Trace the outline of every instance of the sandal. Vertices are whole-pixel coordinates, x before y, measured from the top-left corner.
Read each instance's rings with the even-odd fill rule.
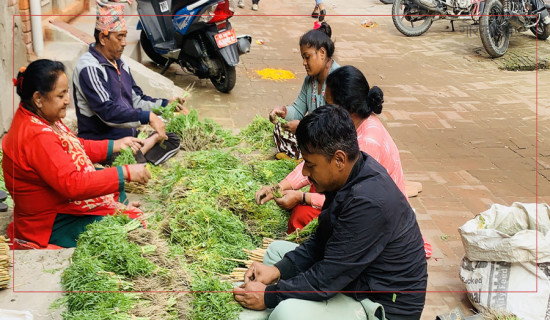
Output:
[[[324,20],[326,14],[326,10],[324,8],[322,11],[321,9],[319,16],[318,15],[319,22],[325,21]]]
[[[319,16],[319,12],[317,10],[319,9],[317,5],[314,8],[313,12],[311,13],[311,17],[314,18],[318,18]]]

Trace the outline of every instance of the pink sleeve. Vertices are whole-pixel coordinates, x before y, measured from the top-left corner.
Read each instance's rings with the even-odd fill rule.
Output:
[[[302,175],[302,171],[304,164],[303,160],[285,179],[290,183],[293,190],[298,190],[303,187],[310,184],[308,178]],[[311,206],[317,209],[321,209],[323,205],[325,200],[325,195],[318,193],[310,193],[311,197]]]
[[[298,190],[303,187],[309,184],[309,180],[304,176],[302,175],[302,171],[304,164],[303,160],[291,173],[289,173],[285,179],[289,182],[293,190]]]
[[[320,210],[322,207],[324,203],[325,199],[325,195],[318,193],[310,193],[311,197],[311,203],[312,207],[313,207]]]

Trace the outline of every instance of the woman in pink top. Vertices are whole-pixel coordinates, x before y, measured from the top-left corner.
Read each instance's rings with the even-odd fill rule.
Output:
[[[406,197],[403,174],[398,150],[390,135],[376,115],[382,113],[383,93],[381,89],[375,86],[371,89],[366,79],[360,70],[352,66],[345,66],[333,71],[326,79],[326,103],[340,105],[349,112],[356,128],[360,150],[366,152],[384,166],[396,184]],[[284,197],[274,199],[271,187],[264,187],[256,193],[256,202],[262,204],[272,199],[282,208],[292,211],[288,224],[288,233],[305,226],[312,220],[318,216],[325,199],[324,195],[315,192],[315,187],[311,185],[309,192],[298,191],[303,187],[310,184],[307,178],[302,175],[303,162],[284,179],[278,184]]]

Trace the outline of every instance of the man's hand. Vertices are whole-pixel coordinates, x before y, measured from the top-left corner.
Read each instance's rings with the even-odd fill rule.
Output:
[[[136,182],[142,184],[146,184],[151,177],[150,173],[145,166],[145,164],[129,164],[128,167],[130,174],[130,181],[132,182]],[[123,169],[124,178],[128,180],[128,175],[125,169]]]
[[[233,289],[234,299],[242,305],[243,307],[254,310],[265,310],[266,308],[264,298],[264,294],[266,285],[260,282],[255,281],[249,282],[242,285]]]
[[[289,122],[283,125],[282,124],[282,128],[287,131],[292,133],[293,134],[297,133],[296,132],[297,127],[300,121],[298,120],[290,120],[292,121],[287,121]]]
[[[137,154],[136,153],[144,144],[144,140],[133,137],[129,136],[131,137],[127,137],[119,139],[114,141],[113,146],[113,152],[120,152],[120,150],[128,147],[132,150],[133,154]]]
[[[280,277],[280,273],[278,268],[274,266],[268,266],[262,263],[258,262],[253,262],[246,272],[244,278],[244,283],[253,282],[260,282],[266,285],[272,284],[278,281]]]
[[[185,100],[186,102],[185,98],[181,97],[175,97],[170,100],[169,100],[167,105],[169,105],[176,100],[177,104],[174,111],[177,112],[181,112],[185,114],[185,115],[189,114],[189,110],[185,107],[184,106]]]
[[[165,128],[165,124],[157,115],[152,112],[150,112],[150,116],[149,121],[150,126],[159,134],[160,140],[161,141],[167,140],[168,138],[166,134]]]
[[[283,197],[281,198],[275,198],[274,200],[280,208],[287,210],[291,210],[297,205],[302,203],[303,197],[303,193],[302,191],[294,190],[284,190],[286,191],[282,191]]]
[[[276,116],[278,116],[282,118],[285,118],[287,114],[287,111],[286,106],[281,106],[283,107],[277,107],[271,110],[269,114],[269,118],[271,122],[275,124],[276,122]]]

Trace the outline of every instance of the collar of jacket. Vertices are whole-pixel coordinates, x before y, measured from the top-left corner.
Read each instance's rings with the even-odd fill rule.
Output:
[[[96,43],[94,42],[89,45],[89,52],[97,59],[100,64],[106,66],[116,69],[114,65],[107,60],[103,54],[98,51],[95,47]],[[116,61],[118,68],[118,70],[122,70],[124,62],[120,59],[118,59],[114,61]]]

